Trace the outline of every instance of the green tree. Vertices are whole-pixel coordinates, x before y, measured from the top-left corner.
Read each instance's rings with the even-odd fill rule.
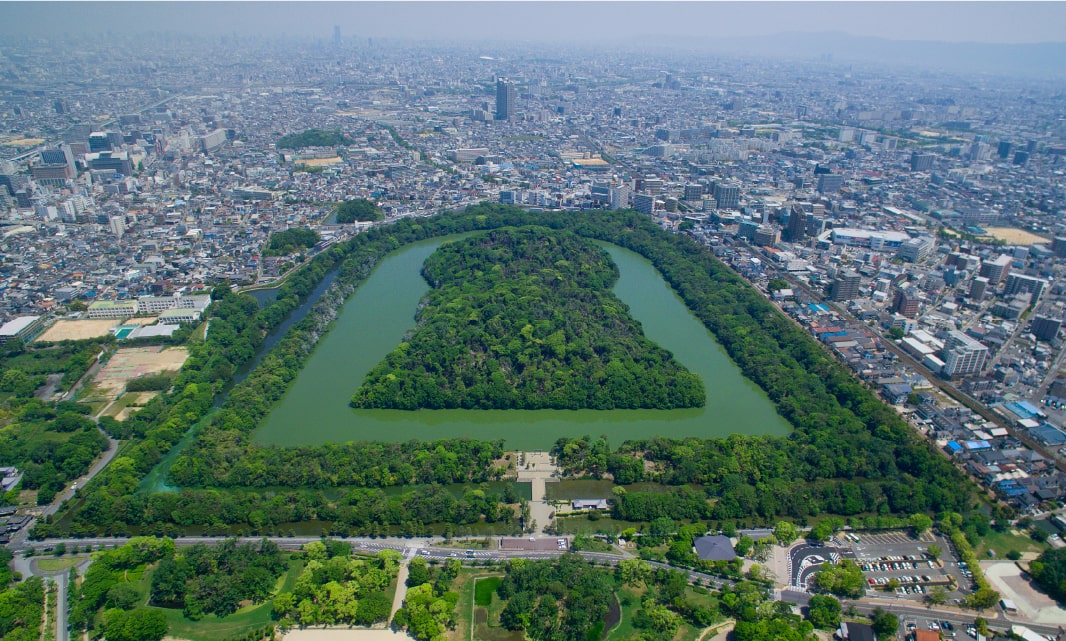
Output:
[[[831,596],[815,594],[811,596],[808,607],[808,618],[816,628],[829,630],[837,628],[840,625],[842,609],[840,601]]]
[[[880,608],[876,608],[871,615],[872,628],[879,639],[894,639],[899,625],[899,621],[897,616]]]
[[[159,610],[144,608],[139,608],[127,612],[119,609],[112,609],[104,612],[104,633],[109,641],[160,641],[166,634],[168,630],[168,625],[165,614]]]
[[[927,515],[920,513],[914,513],[909,518],[909,524],[917,537],[930,530],[933,524],[932,519]]]
[[[357,221],[362,222],[376,221],[384,219],[384,213],[373,201],[360,198],[346,201],[337,205],[335,211],[337,223],[342,224],[352,223]]]
[[[787,546],[793,542],[798,536],[798,531],[793,523],[785,521],[779,521],[776,525],[774,531],[774,535],[781,544]]]
[[[931,558],[935,559],[939,559],[942,553],[942,550],[939,545],[935,544],[930,544],[927,548],[927,552]]]

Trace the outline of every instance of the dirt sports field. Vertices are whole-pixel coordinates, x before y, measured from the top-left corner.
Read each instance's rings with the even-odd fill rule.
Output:
[[[326,167],[343,162],[342,157],[330,157],[332,158],[312,159],[304,159],[293,161],[298,165],[313,167]]]
[[[1024,230],[1006,227],[984,227],[988,234],[999,240],[1003,240],[1010,244],[1021,245],[1030,245],[1048,243],[1048,239]]]
[[[178,371],[188,356],[187,350],[183,347],[140,347],[119,349],[98,373],[93,382],[100,392],[113,400],[122,392],[127,381],[141,376],[158,374],[164,371]]]
[[[65,340],[81,340],[106,336],[110,330],[120,324],[135,325],[143,325],[152,323],[156,321],[156,317],[130,318],[124,322],[116,319],[82,319],[76,320],[62,319],[58,320],[36,340],[44,342],[55,342]]]
[[[81,340],[106,336],[111,328],[119,324],[120,320],[110,319],[86,320],[68,320],[62,319],[57,321],[36,340],[40,341],[53,342],[65,340]]]

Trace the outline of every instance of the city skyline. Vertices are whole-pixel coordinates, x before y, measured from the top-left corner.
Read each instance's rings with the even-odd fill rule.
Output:
[[[1058,2],[662,2],[438,2],[4,2],[0,8],[3,19],[0,34],[38,36],[72,33],[116,33],[129,30],[227,35],[282,35],[331,39],[339,26],[340,36],[424,40],[463,40],[547,42],[620,42],[630,38],[730,39],[771,37],[782,34],[817,34],[836,33],[889,40],[997,44],[1028,44],[1066,41],[1066,3]]]

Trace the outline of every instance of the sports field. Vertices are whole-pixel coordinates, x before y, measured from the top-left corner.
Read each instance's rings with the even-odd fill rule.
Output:
[[[65,340],[81,340],[106,336],[111,328],[117,325],[120,321],[113,319],[81,320],[70,320],[62,319],[57,321],[36,340],[40,341],[53,342]]]
[[[1005,241],[1008,243],[1018,245],[1030,245],[1048,243],[1048,239],[1024,230],[1008,227],[984,227],[985,231],[994,238]]]
[[[283,641],[409,641],[413,638],[404,633],[386,629],[361,629],[336,628],[332,629],[313,629],[293,630],[283,635]]]

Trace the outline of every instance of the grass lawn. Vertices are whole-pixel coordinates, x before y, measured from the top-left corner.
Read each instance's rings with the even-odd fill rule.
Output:
[[[457,605],[455,616],[456,628],[446,633],[446,638],[452,641],[470,641],[473,636],[473,616],[475,592],[475,581],[480,578],[491,577],[500,577],[500,571],[487,568],[462,568],[453,584],[452,590],[460,595]]]
[[[617,625],[607,633],[606,641],[623,641],[641,638],[642,633],[632,625],[634,615],[640,607],[641,600],[646,591],[644,587],[625,586],[615,592],[621,604],[621,619]]]
[[[975,551],[978,559],[989,559],[988,550],[994,550],[998,559],[1005,559],[1008,552],[1015,550],[1022,554],[1029,553],[1039,554],[1048,548],[1047,544],[1038,543],[1027,535],[1008,532],[998,532],[994,530],[980,540]]]
[[[37,562],[37,566],[39,570],[47,572],[54,572],[70,568],[85,560],[86,557],[82,556],[80,557],[44,558],[39,558]]]
[[[237,636],[252,630],[263,627],[272,623],[272,600],[260,604],[247,606],[224,618],[220,618],[214,615],[208,615],[198,621],[192,621],[184,617],[181,610],[166,608],[155,608],[165,613],[170,628],[167,636],[192,641],[220,641]],[[303,566],[303,561],[290,559],[288,571],[279,578],[275,588],[275,592],[291,590]]]

